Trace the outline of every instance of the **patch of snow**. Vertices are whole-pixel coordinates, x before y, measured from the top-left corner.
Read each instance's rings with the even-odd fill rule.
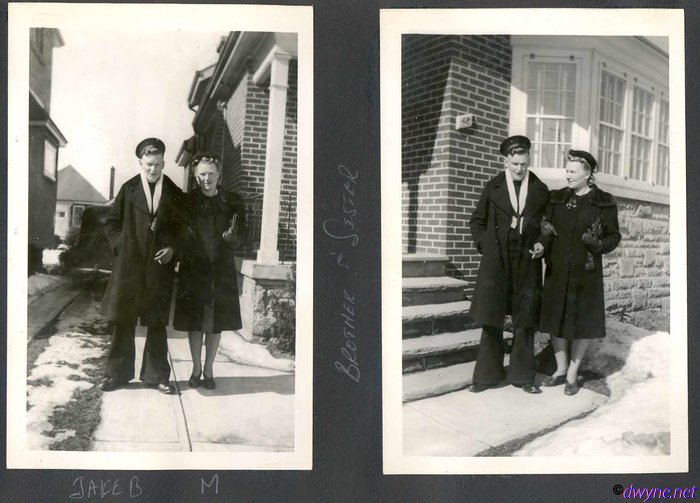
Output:
[[[631,346],[624,367],[607,379],[611,394],[607,402],[586,417],[566,424],[556,430],[542,436],[526,445],[513,455],[520,456],[570,456],[585,455],[608,456],[633,456],[666,455],[670,454],[670,368],[669,343],[670,333],[657,332],[636,340]],[[626,332],[625,341],[638,334],[631,330]]]
[[[60,264],[59,255],[65,250],[61,249],[44,249],[42,256],[42,262],[44,266],[56,266]]]
[[[266,368],[286,372],[294,372],[295,364],[293,360],[278,358],[273,357],[266,347],[262,345],[249,342],[242,338],[239,334],[234,331],[223,331],[219,349],[225,356],[238,363]]]
[[[28,277],[27,293],[28,297],[28,304],[37,296],[42,293],[52,290],[56,288],[69,279],[64,276],[60,276],[38,273]]]
[[[58,334],[50,337],[48,345],[37,359],[34,367],[28,378],[27,390],[29,410],[27,412],[27,448],[31,450],[48,450],[50,445],[76,433],[69,431],[56,432],[54,437],[46,435],[54,429],[49,420],[55,409],[68,403],[72,398],[75,391],[91,389],[94,385],[86,380],[85,370],[95,366],[83,362],[87,359],[101,356],[101,349],[85,343],[90,341],[91,335],[75,332]]]
[[[582,369],[592,371],[602,375],[607,376],[619,371],[625,364],[634,343],[651,334],[651,332],[627,323],[622,322],[612,318],[606,318],[606,337],[593,340],[582,363]]]

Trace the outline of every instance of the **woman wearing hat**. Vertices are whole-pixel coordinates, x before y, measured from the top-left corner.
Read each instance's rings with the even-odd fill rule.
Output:
[[[241,329],[241,320],[234,252],[244,246],[246,233],[245,207],[243,199],[237,194],[223,190],[218,184],[221,177],[221,164],[219,159],[203,153],[193,161],[198,188],[185,195],[185,207],[189,218],[190,230],[187,251],[181,261],[178,276],[178,287],[173,325],[175,329],[188,332],[189,343],[193,362],[192,374],[188,382],[189,386],[195,388],[202,384],[208,389],[215,389],[213,365],[223,330]],[[201,352],[205,336],[205,362],[202,369]]]
[[[539,329],[550,334],[557,365],[555,373],[543,382],[542,386],[554,386],[565,384],[565,394],[574,395],[579,391],[578,378],[579,367],[591,340],[605,336],[605,312],[602,265],[602,255],[614,251],[621,238],[618,227],[617,206],[613,196],[597,187],[592,181],[597,164],[592,155],[586,151],[570,150],[567,157],[566,168],[567,187],[552,191],[546,220],[553,224],[556,233],[544,239],[548,252]]]

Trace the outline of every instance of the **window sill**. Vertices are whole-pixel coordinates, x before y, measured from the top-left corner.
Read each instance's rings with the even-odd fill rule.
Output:
[[[612,194],[616,197],[666,205],[670,205],[670,192],[668,187],[655,186],[651,184],[635,180],[627,180],[620,177],[602,173],[595,174],[595,182],[600,188]],[[565,173],[564,169],[546,168],[532,168],[532,171],[551,189],[558,189],[566,186]]]

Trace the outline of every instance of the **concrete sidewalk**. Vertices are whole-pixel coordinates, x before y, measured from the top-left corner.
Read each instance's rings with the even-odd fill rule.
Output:
[[[607,397],[583,388],[574,396],[564,396],[563,387],[543,388],[543,394],[530,395],[513,386],[503,385],[497,388],[479,393],[472,393],[465,389],[439,396],[403,404],[403,449],[406,456],[474,456],[483,451],[556,426],[566,421],[596,408],[606,401]],[[538,384],[546,376],[538,375]]]
[[[214,373],[217,385],[216,390],[192,389],[187,386],[192,366],[186,333],[169,329],[168,343],[172,370],[170,383],[176,387],[177,394],[168,396],[142,386],[139,380],[132,381],[127,387],[103,394],[101,421],[95,433],[94,450],[99,451],[290,451],[294,451],[294,374],[236,363],[228,356],[226,334],[222,335],[221,347],[214,365]],[[136,377],[140,370],[140,361],[145,341],[145,327],[138,327],[136,342]]]

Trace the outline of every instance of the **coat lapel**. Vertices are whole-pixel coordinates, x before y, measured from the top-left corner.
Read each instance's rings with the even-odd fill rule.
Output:
[[[496,180],[494,184],[494,189],[492,195],[492,199],[493,203],[508,214],[512,216],[514,213],[509,197],[504,174],[501,174]]]
[[[147,203],[145,195],[143,191],[142,185],[139,177],[137,176],[135,180],[135,183],[131,183],[127,192],[127,198],[134,207],[147,214],[150,214]]]

